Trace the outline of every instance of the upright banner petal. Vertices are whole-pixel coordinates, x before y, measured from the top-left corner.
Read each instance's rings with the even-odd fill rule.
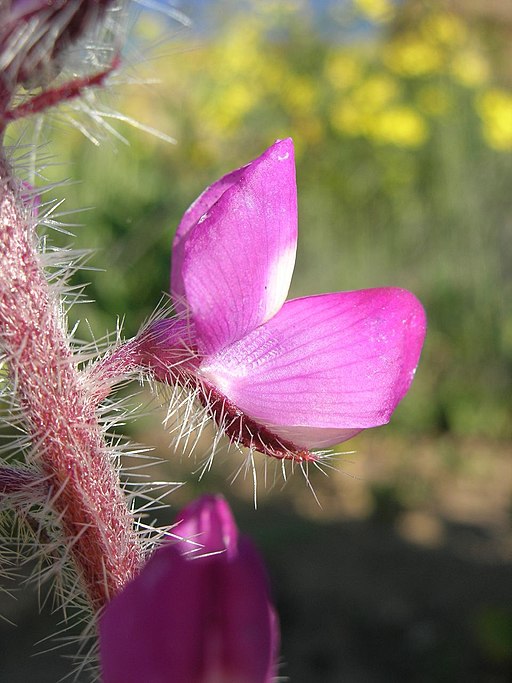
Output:
[[[297,204],[293,145],[290,139],[277,142],[260,157],[235,174],[234,179],[216,202],[187,230],[183,229],[184,236],[176,243],[175,253],[182,272],[175,276],[175,297],[180,291],[179,277],[183,283],[184,293],[195,328],[200,352],[207,354],[215,353],[241,338],[269,319],[279,310],[286,299],[294,267],[297,241]]]
[[[190,231],[194,228],[201,217],[217,202],[224,192],[236,182],[246,170],[245,166],[224,176],[207,188],[203,192],[186,211],[177,229],[173,242],[170,290],[175,306],[178,311],[186,309],[185,298],[185,287],[182,275],[182,270],[185,248]]]
[[[289,439],[299,446],[311,448],[333,445],[353,436],[359,430],[384,424],[410,386],[419,357],[425,333],[425,316],[422,306],[410,292],[394,288],[383,288],[314,296],[288,301],[273,318],[244,338],[202,363],[200,373],[220,390],[247,415],[265,425],[280,437]]]

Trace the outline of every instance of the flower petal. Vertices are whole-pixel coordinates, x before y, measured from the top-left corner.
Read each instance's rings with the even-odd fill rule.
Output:
[[[297,214],[295,172],[292,140],[277,142],[257,159],[226,180],[227,188],[220,197],[197,221],[191,228],[183,227],[182,234],[175,246],[175,261],[173,268],[179,271],[181,262],[181,284],[179,272],[173,276],[174,296],[179,296],[182,284],[192,320],[195,326],[199,349],[203,353],[214,353],[238,340],[272,317],[281,307],[287,295],[294,267],[297,238]],[[217,195],[218,187],[206,196],[206,204]]]
[[[104,683],[138,683],[145,680],[154,683],[206,683],[217,681],[224,683],[270,683],[274,680],[279,637],[276,616],[269,600],[267,577],[260,558],[251,543],[245,537],[240,539],[228,504],[220,497],[204,497],[181,512],[181,520],[173,531],[184,535],[189,532],[203,534],[206,542],[204,551],[212,552],[211,542],[217,551],[224,547],[218,531],[228,533],[226,553],[190,555],[186,541],[175,544],[168,543],[157,550],[136,579],[108,604],[100,618],[100,650]]]
[[[236,343],[204,361],[198,371],[231,400],[245,414],[269,428],[275,434],[305,448],[315,448],[333,445],[349,438],[362,429],[386,423],[398,403],[408,390],[418,362],[426,327],[425,315],[422,306],[410,292],[394,288],[383,288],[314,296],[288,301],[272,319]]]
[[[207,188],[203,192],[186,211],[177,229],[173,242],[170,290],[175,306],[178,311],[186,309],[185,301],[185,287],[182,275],[182,269],[186,242],[191,231],[196,225],[200,218],[215,204],[228,188],[235,184],[248,166],[244,166],[224,176]]]
[[[107,683],[138,683],[145,680],[154,683],[167,683],[170,679],[176,683],[197,683],[202,681],[202,649],[204,642],[203,609],[208,590],[207,572],[209,568],[202,562],[194,563],[183,558],[178,549],[169,544],[158,550],[148,562],[139,576],[108,604],[100,619],[100,655],[102,667],[102,682]]]
[[[178,522],[172,529],[173,536],[179,540],[177,546],[183,554],[186,554],[199,551],[199,554],[227,551],[228,557],[237,552],[238,530],[230,508],[222,496],[204,496],[185,507],[178,515]]]
[[[238,544],[238,558],[225,566],[225,578],[221,595],[220,610],[223,616],[225,640],[224,652],[225,670],[228,674],[227,680],[231,683],[271,683],[276,680],[276,666],[279,644],[279,630],[277,616],[270,602],[268,583],[265,568],[255,547],[247,537],[241,537]],[[221,682],[227,679],[219,678]]]

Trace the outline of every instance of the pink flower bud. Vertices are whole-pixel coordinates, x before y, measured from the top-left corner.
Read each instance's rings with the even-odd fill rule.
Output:
[[[104,683],[234,683],[270,683],[275,675],[278,638],[277,618],[269,599],[267,579],[260,557],[249,540],[239,536],[231,511],[223,498],[206,496],[191,504],[180,513],[178,522],[171,534],[179,540],[175,543],[169,542],[156,551],[139,576],[108,604],[100,620],[100,651]]]

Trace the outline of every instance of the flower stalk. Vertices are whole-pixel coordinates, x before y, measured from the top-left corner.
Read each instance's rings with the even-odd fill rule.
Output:
[[[109,67],[91,75],[80,78],[76,78],[68,82],[54,88],[47,89],[38,95],[33,97],[24,103],[6,111],[0,122],[0,130],[9,123],[35,114],[39,114],[56,105],[81,96],[87,88],[103,86],[109,75],[119,67],[120,63],[119,56],[116,56]]]
[[[142,562],[142,553],[117,473],[109,459],[108,449],[95,413],[95,402],[90,399],[91,390],[78,371],[61,320],[57,299],[50,289],[37,253],[32,208],[24,204],[22,191],[12,177],[8,163],[5,159],[0,162],[0,339],[8,360],[11,379],[34,446],[35,458],[53,492],[53,505],[85,591],[94,609],[100,608],[136,574]]]

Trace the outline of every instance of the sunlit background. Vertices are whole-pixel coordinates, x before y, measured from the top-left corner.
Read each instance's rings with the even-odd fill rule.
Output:
[[[52,232],[52,242],[97,250],[74,279],[96,303],[76,305],[70,313],[70,327],[80,320],[77,335],[86,341],[114,330],[120,317],[126,337],[135,333],[168,289],[171,239],[182,213],[207,184],[258,155],[277,138],[293,136],[296,148],[299,207],[299,252],[290,296],[389,285],[413,290],[426,307],[430,328],[415,384],[388,426],[363,434],[342,447],[333,472],[310,472],[310,487],[299,470],[285,481],[279,469],[258,467],[257,512],[253,503],[253,473],[236,450],[218,456],[201,478],[203,440],[190,458],[169,447],[172,436],[161,423],[166,411],[154,409],[125,428],[136,441],[153,447],[164,462],[152,468],[152,477],[188,482],[168,499],[175,509],[201,491],[223,490],[237,512],[241,528],[255,537],[266,558],[282,623],[282,674],[293,683],[429,681],[506,682],[512,671],[512,9],[509,0],[343,0],[182,2],[178,7],[192,22],[191,28],[169,19],[171,39],[160,45],[163,15],[142,12],[127,51],[128,82],[101,99],[140,124],[177,139],[175,145],[123,121],[108,119],[116,134],[106,134],[104,126],[62,124],[59,116],[43,133],[48,152],[63,165],[44,169],[45,182],[69,177],[80,182],[52,190],[51,197],[67,197],[59,211],[90,207],[89,211],[66,217],[76,238]],[[66,668],[55,653],[35,660],[36,679],[19,659],[49,627],[32,614],[32,597],[9,607],[20,628],[0,624],[3,639],[13,655],[0,661],[6,681],[55,681]]]

